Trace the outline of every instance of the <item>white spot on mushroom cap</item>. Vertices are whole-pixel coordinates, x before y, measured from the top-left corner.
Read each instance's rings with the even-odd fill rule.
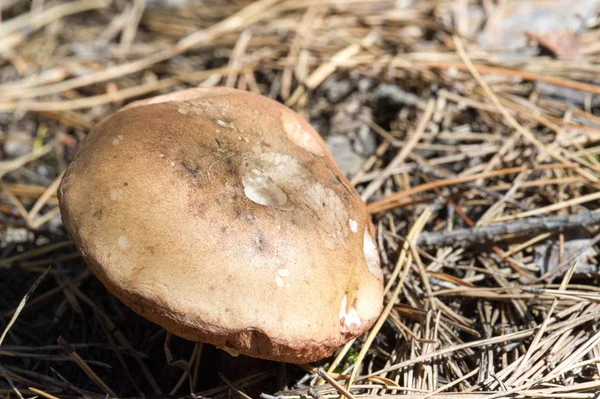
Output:
[[[359,316],[355,308],[351,307],[348,312],[341,326],[341,333],[351,332],[360,328],[361,326],[361,321]]]
[[[116,145],[120,144],[120,142],[124,140],[124,136],[122,135],[117,135],[116,138],[113,139],[112,144],[116,146]]]
[[[284,277],[290,276],[289,275],[289,270],[287,269],[285,269],[281,268],[283,269],[278,269],[277,273],[281,276]]]
[[[275,278],[276,284],[279,288],[284,287],[285,284],[283,278],[279,276],[276,276]]]
[[[360,318],[356,309],[352,304],[348,310],[348,300],[346,294],[342,299],[339,315],[340,324],[342,333],[348,333],[360,328],[361,324]]]
[[[382,277],[381,276],[380,262],[378,250],[373,239],[368,231],[368,229],[365,225],[363,245],[363,249],[368,269],[374,275],[378,278]]]
[[[226,128],[231,128],[231,125],[228,123],[222,120],[217,119],[216,122],[218,125]]]
[[[130,244],[128,238],[124,235],[120,235],[118,241],[119,246],[122,250],[126,250],[129,248]]]
[[[289,270],[284,268],[282,268],[277,270],[277,274],[275,277],[275,281],[277,286],[281,288],[285,286],[286,284],[284,278],[289,276]]]
[[[250,172],[245,174],[242,179],[242,183],[244,188],[244,192],[247,198],[258,204],[270,206],[283,206],[287,201],[287,196],[272,180],[257,169],[252,169]]]
[[[116,201],[122,200],[124,196],[124,189],[120,188],[122,189],[114,189],[110,190],[110,192],[111,200]]]
[[[300,123],[296,118],[296,116],[288,113],[283,113],[282,118],[282,125],[288,139],[293,143],[303,149],[315,155],[324,156],[325,152],[321,143],[319,143],[311,133],[303,128]]]
[[[351,219],[349,219],[349,225],[352,232],[355,233],[358,231],[358,224],[355,220]]]

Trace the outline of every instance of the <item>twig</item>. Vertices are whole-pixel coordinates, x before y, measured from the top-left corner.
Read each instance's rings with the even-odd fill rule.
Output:
[[[355,399],[354,395],[353,395],[346,389],[331,377],[328,374],[324,369],[320,368],[318,369],[317,370],[317,374],[324,380],[334,387],[335,390],[348,399]]]
[[[425,232],[421,234],[418,241],[418,245],[431,247],[436,246],[456,246],[465,247],[479,243],[492,243],[500,241],[507,235],[532,235],[547,232],[551,232],[564,231],[569,229],[587,226],[600,225],[600,212],[586,212],[571,215],[563,216],[533,217],[507,223],[502,223],[484,226],[458,229],[448,232]]]
[[[504,254],[503,250],[496,246],[492,246],[492,251],[508,264],[512,269],[518,273],[524,278],[528,280],[532,280],[530,276],[518,265],[511,259]],[[438,196],[444,199],[454,210],[459,217],[470,227],[474,227],[475,223],[463,212],[461,208],[457,206],[454,202],[443,197],[440,189],[436,187],[434,190]]]

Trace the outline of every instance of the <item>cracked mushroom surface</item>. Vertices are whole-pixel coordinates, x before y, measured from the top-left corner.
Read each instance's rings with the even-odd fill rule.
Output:
[[[304,119],[282,104],[254,94],[224,87],[186,90],[133,103],[97,124],[82,143],[58,190],[63,223],[87,263],[106,288],[134,311],[182,338],[214,344],[234,354],[238,353],[271,360],[305,363],[329,356],[343,344],[372,326],[382,309],[383,285],[378,253],[365,204],[338,169],[323,140]]]

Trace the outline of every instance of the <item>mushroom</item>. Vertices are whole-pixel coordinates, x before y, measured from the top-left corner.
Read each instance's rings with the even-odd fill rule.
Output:
[[[339,171],[323,140],[302,117],[280,103],[255,94],[227,88],[203,88],[186,90],[133,103],[97,124],[81,144],[58,189],[63,223],[89,267],[108,290],[134,311],[185,339],[213,344],[231,353],[294,363],[307,363],[330,355],[343,344],[371,327],[382,309],[383,285],[378,252],[366,207],[346,178]]]

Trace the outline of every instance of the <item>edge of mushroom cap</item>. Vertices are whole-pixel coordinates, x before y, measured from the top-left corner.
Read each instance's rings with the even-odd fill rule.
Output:
[[[279,361],[298,364],[310,363],[331,356],[347,339],[331,339],[323,341],[307,340],[295,341],[293,346],[287,341],[275,339],[267,335],[256,328],[233,331],[225,335],[223,331],[215,331],[208,333],[187,325],[171,315],[171,311],[167,310],[161,311],[155,303],[140,295],[126,290],[114,284],[100,272],[101,268],[96,266],[94,261],[77,245],[77,249],[94,274],[107,290],[137,314],[176,335],[190,341],[208,343],[227,351],[228,349],[241,350],[240,354],[272,361]],[[359,334],[363,333],[369,328],[363,328]],[[73,236],[74,241],[80,241]],[[371,326],[371,321],[365,325]],[[357,334],[348,334],[353,336]]]

